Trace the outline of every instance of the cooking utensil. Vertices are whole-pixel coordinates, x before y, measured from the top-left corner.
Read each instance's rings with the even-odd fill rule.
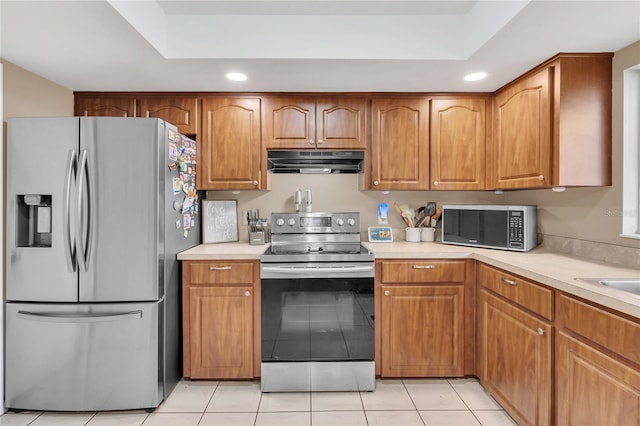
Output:
[[[420,207],[418,210],[418,213],[415,220],[415,225],[416,227],[420,227],[424,222],[426,218],[426,215],[424,207]]]
[[[437,226],[437,222],[440,218],[442,213],[441,209],[437,209],[434,215],[432,216],[430,226],[435,228]]]
[[[434,202],[428,202],[425,208],[426,209],[426,213],[428,216],[432,216],[435,214],[436,210],[436,203]]]
[[[407,211],[403,211],[402,214],[403,219],[404,219],[406,224],[410,227],[414,227],[414,225],[413,221],[411,217],[411,213]]]
[[[403,214],[403,210],[400,205],[396,202],[393,203],[394,208],[399,215],[400,215],[407,226],[411,227],[409,218],[406,218]]]

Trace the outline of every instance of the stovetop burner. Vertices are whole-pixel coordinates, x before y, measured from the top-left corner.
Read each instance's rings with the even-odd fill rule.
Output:
[[[269,247],[260,257],[261,262],[266,263],[279,263],[302,262],[370,262],[374,260],[374,254],[367,248],[360,244],[357,250],[353,251],[343,251],[339,252],[331,251],[317,251],[313,252],[309,251],[305,252],[299,251],[273,251],[273,247]]]

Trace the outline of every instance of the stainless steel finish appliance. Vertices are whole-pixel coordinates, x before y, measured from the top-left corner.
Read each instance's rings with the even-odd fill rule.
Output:
[[[443,205],[442,210],[442,243],[517,251],[529,251],[537,246],[537,207],[533,205]]]
[[[269,172],[274,173],[316,174],[347,173],[361,173],[364,169],[364,151],[329,151],[325,150],[275,151],[276,150],[267,152],[267,168]]]
[[[159,119],[66,117],[62,118],[17,118],[8,120],[7,171],[5,406],[13,409],[78,411],[111,410],[157,407],[181,378],[179,282],[180,274],[176,253],[199,243],[200,234],[195,187],[195,143],[179,134],[173,126]]]
[[[290,391],[369,391],[375,389],[374,342],[374,254],[360,244],[360,213],[274,213],[271,217],[272,246],[261,256],[261,310],[262,345],[261,388],[263,392]]]

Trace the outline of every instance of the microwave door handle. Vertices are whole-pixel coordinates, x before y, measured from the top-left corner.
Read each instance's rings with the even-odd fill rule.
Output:
[[[77,157],[75,149],[72,149],[69,153],[66,169],[67,171],[67,176],[65,188],[64,217],[64,243],[67,263],[70,270],[76,272],[78,267],[76,245],[72,235],[71,212],[72,179],[77,173],[77,165],[78,167]]]

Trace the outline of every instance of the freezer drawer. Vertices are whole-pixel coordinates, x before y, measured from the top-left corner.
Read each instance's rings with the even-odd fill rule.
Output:
[[[6,306],[6,345],[5,406],[9,408],[34,410],[69,411],[115,410],[158,407],[163,398],[162,380],[159,376],[159,316],[162,316],[163,302],[104,304],[33,304],[8,302]]]

